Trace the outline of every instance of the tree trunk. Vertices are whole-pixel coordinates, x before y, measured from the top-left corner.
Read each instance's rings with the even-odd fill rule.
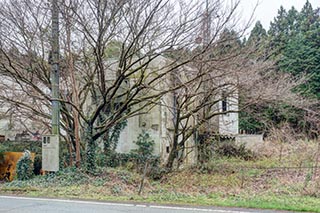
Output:
[[[178,156],[178,152],[179,128],[179,122],[178,122],[180,118],[180,111],[178,110],[176,110],[174,125],[174,136],[173,141],[172,148],[169,154],[168,160],[166,166],[167,169],[171,170],[173,166],[174,161]]]
[[[79,107],[78,86],[76,80],[75,74],[73,57],[71,49],[71,26],[69,10],[66,15],[66,30],[67,42],[68,62],[68,67],[71,79],[72,93],[72,100],[75,106]],[[74,127],[74,137],[75,141],[76,161],[76,167],[80,167],[81,162],[80,147],[79,124],[79,114],[78,110],[74,107],[72,108]]]
[[[174,161],[177,157],[178,153],[177,146],[173,146],[176,144],[174,142],[172,149],[169,154],[168,160],[166,166],[167,169],[171,170],[173,166]]]
[[[87,145],[86,150],[86,171],[89,173],[94,173],[96,169],[96,155],[95,150],[96,152],[96,146],[95,141],[93,138],[93,126],[90,124],[88,124],[88,125],[85,132],[85,141]]]

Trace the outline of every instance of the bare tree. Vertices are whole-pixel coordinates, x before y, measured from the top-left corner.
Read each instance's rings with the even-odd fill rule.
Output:
[[[174,164],[178,166],[188,154],[184,150],[197,150],[199,156],[201,159],[201,146],[199,136],[206,135],[237,134],[237,132],[230,133],[222,129],[219,124],[223,115],[237,114],[245,108],[258,103],[282,103],[302,107],[306,107],[310,106],[312,102],[307,100],[298,94],[291,91],[306,80],[302,78],[298,80],[289,75],[276,73],[272,61],[261,61],[255,47],[243,47],[240,41],[241,34],[230,31],[225,31],[212,42],[203,58],[184,67],[172,74],[172,83],[184,86],[172,92],[172,98],[173,104],[169,101],[162,103],[170,109],[173,118],[172,121],[173,136],[171,139],[170,150],[166,166],[168,169],[172,169]],[[188,82],[189,76],[198,76],[197,80]],[[196,143],[186,143],[192,136]],[[239,104],[240,95],[242,100],[241,108]]]
[[[77,154],[77,161],[79,161],[79,139],[77,127],[81,124],[81,133],[86,135],[88,152],[93,152],[95,146],[94,142],[105,134],[109,128],[135,114],[139,114],[144,107],[151,104],[163,94],[176,88],[170,88],[166,91],[156,91],[156,85],[177,67],[190,62],[195,56],[179,61],[179,58],[169,61],[162,60],[160,64],[155,65],[157,60],[171,53],[173,49],[194,47],[194,39],[201,16],[197,7],[198,3],[187,7],[180,11],[171,1],[156,0],[148,1],[143,0],[137,1],[123,0],[121,1],[66,1],[60,3],[61,21],[60,29],[61,47],[65,47],[61,52],[61,82],[60,86],[61,118],[62,134],[72,145]],[[11,108],[20,112],[18,117],[22,116],[33,119],[37,114],[37,119],[46,125],[50,116],[50,104],[52,100],[50,96],[51,84],[49,64],[50,58],[50,18],[49,3],[41,1],[8,1],[1,2],[0,17],[4,20],[1,24],[1,73],[3,77],[1,83],[4,88],[1,94],[1,100],[11,104]]]
[[[253,62],[247,72],[243,72],[249,63],[247,58],[239,52],[222,56],[216,52],[220,44],[227,43],[229,39],[221,40],[221,35],[226,28],[233,29],[238,23],[235,18],[239,0],[225,8],[222,1],[214,0],[206,12],[211,13],[211,37],[202,45],[196,42],[202,33],[204,4],[200,1],[146,0],[113,0],[109,1],[77,0],[60,2],[61,74],[60,82],[61,124],[61,134],[69,146],[70,154],[76,153],[76,164],[80,165],[80,150],[86,149],[86,162],[89,169],[94,168],[96,147],[99,140],[108,140],[109,131],[113,127],[129,118],[146,112],[151,107],[159,103],[161,98],[168,94],[175,94],[176,98],[176,139],[182,134],[187,139],[209,119],[220,113],[210,111],[219,100],[217,95],[222,87],[229,85],[238,90],[240,84],[232,81],[216,84],[222,77],[236,75],[231,79],[241,79],[248,75],[249,70],[254,74],[259,68]],[[2,20],[0,31],[0,63],[1,85],[0,100],[10,105],[10,109],[20,118],[38,121],[49,128],[51,98],[50,59],[50,2],[35,0],[6,0],[1,2],[0,15]],[[192,128],[187,125],[205,107],[211,114],[196,118],[197,122]],[[197,67],[182,77],[176,77],[184,67]],[[211,85],[207,90],[203,90],[203,85]],[[213,54],[217,56],[208,57]]]

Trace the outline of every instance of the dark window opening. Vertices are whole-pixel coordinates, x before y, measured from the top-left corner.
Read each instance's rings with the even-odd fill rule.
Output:
[[[43,144],[50,144],[50,137],[46,136],[44,137],[43,138]]]
[[[226,92],[223,92],[222,97],[222,112],[226,112],[227,110],[227,97],[225,93]]]
[[[166,149],[166,153],[169,153],[170,149],[169,151],[169,146],[167,146]]]

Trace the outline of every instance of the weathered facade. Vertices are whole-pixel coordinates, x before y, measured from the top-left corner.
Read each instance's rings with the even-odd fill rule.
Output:
[[[175,96],[174,92],[169,92],[162,96],[156,105],[145,113],[128,119],[126,128],[121,133],[116,151],[122,153],[127,153],[131,150],[137,148],[134,141],[136,141],[139,134],[144,130],[149,133],[155,143],[154,154],[159,155],[164,163],[167,160],[172,144],[174,132],[174,110],[175,106],[174,102]],[[214,97],[219,102],[210,108],[220,115],[215,116],[203,125],[206,131],[212,134],[232,136],[232,137],[237,135],[239,131],[238,106],[238,96],[237,91],[233,87],[224,98],[223,89],[217,93],[219,97]],[[196,134],[186,139],[184,153],[188,155],[185,159],[186,163],[191,164],[196,162],[197,155],[196,144]],[[188,126],[196,125],[199,115],[202,111],[199,111],[197,116],[192,116],[188,121]],[[173,83],[171,78],[166,79],[166,84],[159,84],[159,88],[164,87],[168,84]],[[165,59],[163,57],[161,60],[154,63],[165,63]]]
[[[160,156],[163,161],[166,161],[171,150],[174,133],[175,103],[175,99],[176,93],[172,91],[163,94],[160,99],[157,99],[155,104],[150,105],[150,107],[144,108],[141,114],[128,118],[127,125],[121,133],[116,151],[122,153],[128,153],[133,149],[137,148],[135,142],[140,134],[144,130],[149,133],[155,143],[154,150],[154,154]],[[227,88],[221,87],[221,91],[216,92],[214,99],[219,100],[211,109],[216,111],[219,115],[215,116],[206,123],[203,127],[205,131],[215,134],[229,135],[234,135],[238,134],[238,96],[236,91],[229,92]],[[188,157],[184,159],[187,163],[191,163],[195,162],[197,151],[195,147],[196,133],[186,139],[184,153],[188,153]],[[106,83],[111,85],[116,78],[117,60],[109,60],[106,64],[108,73],[106,73]],[[148,66],[148,70],[160,70],[160,72],[167,72],[159,68],[166,67],[167,59],[163,57],[159,57]],[[174,83],[174,79],[171,74],[158,82],[156,90],[159,91],[166,89]],[[94,108],[95,100],[88,95],[84,105],[84,112],[90,113]],[[192,126],[196,125],[201,116],[201,110],[189,118],[186,126]],[[179,72],[180,81],[185,81],[188,77],[188,72],[194,71],[189,67],[183,67]],[[14,133],[8,130],[7,121],[3,120],[0,126],[6,135]],[[126,81],[126,84],[133,84],[135,80],[134,76]],[[123,85],[123,90],[126,90],[126,85]],[[192,103],[188,108],[193,108]],[[198,101],[202,98],[197,97]],[[227,90],[226,95],[223,93]],[[205,94],[205,89],[203,89]]]

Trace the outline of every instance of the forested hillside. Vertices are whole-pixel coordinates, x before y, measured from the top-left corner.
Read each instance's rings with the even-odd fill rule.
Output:
[[[317,134],[317,127],[315,123],[319,120],[315,118],[318,113],[318,105],[317,103],[320,98],[320,14],[320,8],[313,8],[308,0],[299,12],[293,7],[287,11],[282,7],[279,8],[277,16],[271,21],[269,29],[264,29],[260,21],[257,21],[249,36],[248,40],[244,42],[244,46],[252,46],[258,50],[260,60],[274,60],[276,72],[273,74],[287,73],[292,75],[297,79],[304,79],[303,83],[294,89],[294,92],[301,94],[307,98],[311,103],[312,107],[297,103],[286,104],[280,103],[261,103],[251,106],[242,113],[242,118],[240,124],[242,129],[250,132],[269,133],[274,127],[290,129],[296,134],[302,136],[315,137]]]

